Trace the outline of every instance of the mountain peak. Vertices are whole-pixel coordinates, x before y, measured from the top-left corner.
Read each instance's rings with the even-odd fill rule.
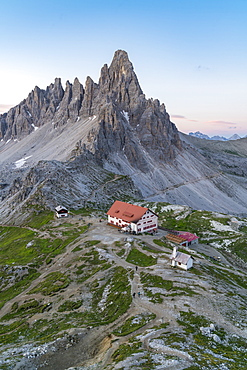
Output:
[[[128,53],[122,50],[117,50],[114,54],[114,56],[110,66],[109,71],[114,71],[118,76],[119,77],[135,74],[133,66],[128,57]]]
[[[114,56],[112,62],[117,62],[115,61],[122,63],[120,62],[124,62],[128,61],[131,65],[130,59],[129,61],[128,53],[126,51],[122,50],[118,49],[120,50],[115,51]]]
[[[231,136],[228,140],[237,140],[242,138],[237,134],[235,134]]]

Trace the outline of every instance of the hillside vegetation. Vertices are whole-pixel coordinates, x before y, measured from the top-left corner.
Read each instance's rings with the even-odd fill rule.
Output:
[[[247,333],[246,307],[247,279],[246,269],[247,257],[247,220],[205,211],[195,211],[186,206],[177,206],[155,202],[143,204],[159,215],[159,223],[164,229],[189,231],[199,236],[201,243],[186,251],[194,256],[194,267],[188,271],[171,268],[169,259],[173,245],[165,240],[166,231],[161,228],[155,236],[143,234],[134,236],[119,233],[117,229],[108,225],[103,211],[84,208],[71,213],[67,219],[56,219],[53,213],[45,210],[33,210],[32,215],[20,227],[0,225],[0,274],[1,278],[0,305],[0,369],[47,369],[60,370],[75,366],[79,369],[186,369],[191,370],[212,369],[231,370],[246,369]]]

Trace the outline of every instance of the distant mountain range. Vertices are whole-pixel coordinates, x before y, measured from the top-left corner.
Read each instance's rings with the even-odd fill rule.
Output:
[[[198,131],[196,132],[190,132],[189,135],[192,136],[202,139],[211,140],[226,141],[233,140],[237,140],[242,138],[237,134],[232,135],[230,138],[226,138],[222,136],[216,135],[217,136],[209,137],[209,136]]]

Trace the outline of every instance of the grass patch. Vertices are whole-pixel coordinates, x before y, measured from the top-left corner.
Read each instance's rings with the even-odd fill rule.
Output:
[[[115,330],[113,332],[114,335],[120,336],[124,336],[129,334],[139,329],[144,326],[152,320],[155,319],[156,315],[152,313],[153,314],[141,314],[134,316],[131,317],[125,321],[125,323]]]
[[[200,327],[207,327],[211,324],[210,323],[204,316],[194,314],[194,313],[190,311],[188,312],[180,311],[180,319],[177,320],[177,322],[181,325],[185,327],[186,334],[199,332]]]
[[[17,281],[16,281],[9,287],[0,291],[0,309],[3,307],[6,302],[18,295],[30,286],[30,285],[40,274],[35,270],[37,269],[29,268],[28,270],[28,274],[24,276],[21,280]]]
[[[1,264],[11,264],[16,263],[22,265],[26,264],[32,261],[32,259],[38,255],[37,251],[35,251],[33,247],[28,248],[27,245],[32,242],[36,235],[35,232],[24,228],[14,227],[0,227],[0,260]]]
[[[173,285],[173,282],[169,280],[165,280],[160,276],[147,273],[141,272],[140,276],[142,284],[144,284],[144,286],[148,286],[162,288],[168,290],[168,291],[172,289]]]
[[[240,275],[235,274],[232,272],[228,271],[224,271],[220,269],[217,269],[214,265],[214,267],[208,265],[202,267],[203,269],[207,274],[212,276],[218,280],[225,282],[228,284],[235,285],[239,286],[245,289],[247,289],[247,279],[244,277]]]
[[[60,272],[56,271],[58,272],[53,272],[47,275],[45,279],[37,286],[34,288],[30,290],[28,294],[31,294],[40,293],[46,296],[49,295],[53,295],[65,288],[69,285],[70,281],[70,279],[65,275]]]
[[[123,248],[116,253],[119,257],[122,257],[125,253],[125,249]]]
[[[23,325],[25,321],[23,320],[18,320],[20,321],[16,321],[8,325],[0,325],[0,335],[1,335],[14,331],[22,325]]]
[[[141,244],[142,249],[152,253],[160,253],[160,251],[151,246],[148,245],[144,243]]]
[[[127,262],[140,266],[144,267],[151,266],[157,263],[157,258],[153,258],[152,256],[149,256],[141,252],[138,249],[132,248],[126,259]]]
[[[99,252],[95,250],[91,250],[91,251],[85,254],[81,259],[83,262],[83,264],[77,267],[76,274],[78,277],[77,281],[79,282],[77,283],[81,283],[85,281],[98,272],[102,270],[106,270],[113,266],[112,265],[104,259],[100,258]]]
[[[92,309],[88,317],[88,321],[91,325],[95,326],[100,325],[104,325],[110,323],[114,321],[120,316],[124,314],[128,309],[132,301],[130,285],[128,278],[128,273],[124,268],[119,266],[115,268],[111,271],[111,276],[107,279],[106,283],[99,287],[95,289],[92,284],[93,297],[92,302]]]
[[[85,247],[90,247],[96,245],[100,243],[100,240],[89,240],[84,242]]]
[[[68,301],[68,300],[63,303],[63,304],[59,306],[58,311],[59,312],[71,311],[76,310],[80,307],[81,307],[82,303],[82,301]]]
[[[18,317],[18,318],[29,317],[35,314],[44,312],[51,305],[47,304],[42,304],[38,301],[35,299],[31,299],[29,300],[25,300],[23,304],[19,305],[17,301],[13,304],[11,308],[11,312],[7,314],[1,318],[1,321],[6,321]]]
[[[241,237],[243,238],[238,238],[237,240],[232,242],[228,247],[228,249],[230,249],[232,253],[236,254],[239,257],[244,261],[247,262],[247,238],[245,237]]]
[[[151,302],[160,304],[163,303],[164,297],[163,299],[163,295],[161,292],[157,292],[153,293],[151,289],[149,287],[159,288],[164,289],[168,291],[172,289],[173,285],[173,282],[169,280],[165,280],[161,277],[157,275],[153,275],[148,273],[141,272],[140,276],[141,280],[142,285],[143,283],[145,293],[148,298],[150,298]]]
[[[192,296],[196,294],[198,294],[191,289],[192,288],[186,287],[173,287],[169,293],[169,296],[180,296],[184,295],[188,296]]]
[[[83,249],[79,246],[75,247],[72,251],[73,252],[77,252],[82,250]]]
[[[158,245],[165,248],[170,248],[167,244],[167,243],[160,239],[153,239],[153,242]]]
[[[27,221],[26,220],[25,225],[30,227],[32,228],[39,229],[46,225],[52,220],[54,220],[54,212],[49,211],[45,210],[41,210],[43,211],[36,211],[33,213],[31,215]]]
[[[140,342],[133,342],[135,343],[125,344],[121,344],[117,350],[113,353],[112,358],[115,362],[119,362],[122,361],[128,357],[135,353],[141,352],[142,343]]]

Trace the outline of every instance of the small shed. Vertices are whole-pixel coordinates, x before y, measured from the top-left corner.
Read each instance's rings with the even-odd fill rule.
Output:
[[[199,237],[196,235],[189,232],[181,231],[180,232],[179,230],[178,235],[181,237],[185,239],[186,239],[187,243],[187,246],[189,246],[193,244],[198,244]]]
[[[55,208],[56,216],[58,218],[63,218],[68,216],[68,209],[65,207],[60,205]]]
[[[179,252],[177,247],[173,247],[173,252],[170,258],[171,258],[171,264],[173,267],[177,267],[176,266],[184,270],[187,270],[193,267],[193,262],[194,258],[191,255],[180,252]]]
[[[173,243],[183,246],[187,246],[187,242],[186,239],[180,236],[173,234],[168,234],[165,236],[167,240]]]
[[[166,235],[166,239],[171,242],[179,245],[187,247],[193,244],[197,244],[199,239],[199,237],[194,234],[188,232],[180,231],[174,231],[174,234],[173,232]]]

